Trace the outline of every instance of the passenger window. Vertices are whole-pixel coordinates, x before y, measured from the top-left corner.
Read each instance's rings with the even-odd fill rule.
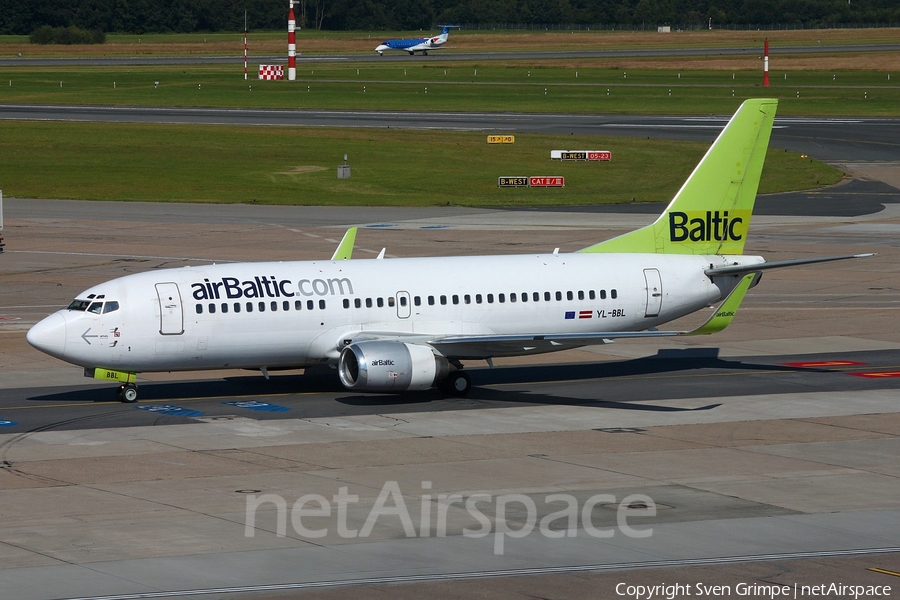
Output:
[[[388,297],[388,306],[390,307],[394,307],[395,305],[395,298],[393,297]]]
[[[573,293],[572,291],[567,291],[567,300],[571,301],[574,298]]]
[[[499,294],[498,295],[498,302],[501,303],[505,303],[505,294],[501,293]]]
[[[405,296],[403,296],[399,298],[400,304],[401,306],[406,307],[408,303],[407,297]]]
[[[580,290],[579,292],[578,290],[578,299],[580,300],[584,300],[584,292]]]
[[[600,298],[601,300],[605,300],[607,296],[607,294],[606,290],[600,290]]]
[[[345,298],[343,300],[343,308],[345,309],[349,309],[350,305],[350,303],[349,299]]]
[[[309,310],[313,310],[315,305],[313,300],[308,300],[307,303],[307,309]]]
[[[365,303],[367,308],[371,308],[373,307],[373,303],[371,298],[366,298],[366,299]]]
[[[216,311],[216,306],[214,303],[210,303],[208,307],[208,311],[210,314],[214,314]]]
[[[476,294],[475,298],[476,304],[481,304],[482,302],[482,295],[480,294]]]
[[[258,303],[258,308],[259,312],[265,312],[265,302],[261,301],[259,302]]]
[[[295,300],[295,305],[294,303],[295,309],[296,310],[302,310],[302,306],[303,304],[302,300]]]
[[[324,299],[320,299],[319,302],[319,308],[321,309],[325,309],[326,307],[326,302]]]
[[[596,295],[594,290],[589,290],[589,299],[592,300],[596,299]]]
[[[108,313],[113,312],[119,309],[119,303],[116,301],[107,301],[104,306],[103,311],[104,314]]]
[[[235,302],[234,305],[234,312],[236,313],[240,313],[241,311],[241,305],[239,302]]]
[[[103,302],[94,302],[89,306],[88,311],[88,312],[96,314],[101,314],[103,306]]]
[[[362,303],[360,298],[356,298],[354,301],[354,307],[358,309],[359,308],[361,308]]]
[[[494,302],[494,298],[493,294],[487,294],[487,303],[492,303]]]
[[[447,296],[445,295],[441,295],[440,298],[440,304],[442,305],[446,305],[447,303]]]
[[[514,302],[513,303],[517,301],[517,296],[515,293],[511,293],[510,296],[510,302]]]
[[[455,294],[451,297],[452,304],[456,305],[459,304],[459,296]]]
[[[471,302],[471,297],[469,294],[465,294],[464,297],[464,303],[466,304],[470,304]]]
[[[617,297],[617,291],[616,289],[612,289],[610,292],[610,296],[612,299],[616,299]]]
[[[382,297],[378,297],[376,300],[377,307],[382,308],[384,305],[384,300]]]
[[[221,311],[223,314],[228,313],[228,304],[226,303],[222,303],[221,307]]]
[[[557,301],[561,301],[562,299],[562,294],[560,291],[556,291],[555,296]]]
[[[429,295],[428,298],[428,304],[429,306],[433,306],[435,304],[435,300],[434,296]]]
[[[414,305],[416,306],[420,306],[421,304],[421,297],[419,296],[415,296],[414,299]]]
[[[198,314],[202,314],[203,311],[202,306],[201,304],[196,304],[196,313]]]
[[[551,300],[551,296],[550,292],[544,292],[544,299],[545,301],[549,301]]]
[[[283,302],[283,310],[285,311],[289,311],[290,309],[290,302],[286,300],[284,301]]]
[[[523,292],[522,294],[521,292],[521,298],[522,302],[527,302],[528,300],[528,294]]]
[[[277,301],[271,301],[270,306],[271,311],[276,312],[278,308],[278,304]]]
[[[541,301],[540,300],[540,294],[537,292],[533,292],[532,296],[532,300],[535,302]]]
[[[246,312],[250,313],[253,312],[253,303],[251,302],[247,302],[246,305]]]

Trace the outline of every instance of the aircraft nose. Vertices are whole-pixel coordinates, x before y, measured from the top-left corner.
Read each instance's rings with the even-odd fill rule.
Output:
[[[36,324],[27,332],[26,337],[27,342],[35,348],[49,355],[59,358],[64,354],[66,342],[67,326],[66,319],[59,313],[54,313]]]

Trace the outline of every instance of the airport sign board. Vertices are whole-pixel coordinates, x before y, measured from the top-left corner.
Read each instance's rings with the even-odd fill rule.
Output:
[[[504,143],[514,143],[516,137],[512,135],[488,135],[487,138],[487,143],[491,144]]]
[[[611,161],[611,152],[606,150],[551,150],[551,159],[560,160],[603,161]]]
[[[529,177],[521,176],[510,177],[509,175],[505,177],[498,177],[498,187],[527,187],[529,184]]]
[[[564,177],[559,176],[543,177],[531,176],[533,177],[529,177],[529,187],[564,187]]]

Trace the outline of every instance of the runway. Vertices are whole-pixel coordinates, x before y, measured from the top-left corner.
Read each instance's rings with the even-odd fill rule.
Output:
[[[19,105],[0,105],[0,120],[29,120],[227,125],[438,129],[512,133],[516,132],[641,137],[697,141],[713,141],[730,116],[579,115],[573,114],[478,113],[358,111],[284,110],[194,108]],[[827,162],[900,162],[900,118],[883,118],[777,117],[770,146],[804,153]]]
[[[463,52],[449,48],[433,51],[428,55],[409,56],[406,52],[389,53],[382,56],[375,54],[373,45],[373,52],[365,54],[299,54],[296,58],[298,64],[327,62],[346,63],[369,62],[423,62],[517,60],[564,60],[602,58],[706,57],[760,55],[760,47],[686,48],[637,48],[602,50],[505,52]],[[236,64],[242,63],[244,56],[177,56],[163,57],[157,56],[78,58],[54,57],[50,58],[28,57],[0,58],[0,67],[32,66],[98,66]],[[866,52],[891,52],[900,50],[900,44],[876,44],[822,45],[813,46],[794,46],[772,47],[771,55],[807,54],[836,54]],[[271,64],[286,63],[286,55],[252,56],[254,62],[262,61]]]

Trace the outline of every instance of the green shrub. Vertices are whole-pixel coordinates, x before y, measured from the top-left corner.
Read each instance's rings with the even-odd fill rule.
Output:
[[[103,44],[106,40],[106,35],[103,31],[97,30],[89,30],[74,26],[56,28],[46,25],[37,29],[30,35],[29,40],[31,44],[59,44],[63,45],[86,44]]]

